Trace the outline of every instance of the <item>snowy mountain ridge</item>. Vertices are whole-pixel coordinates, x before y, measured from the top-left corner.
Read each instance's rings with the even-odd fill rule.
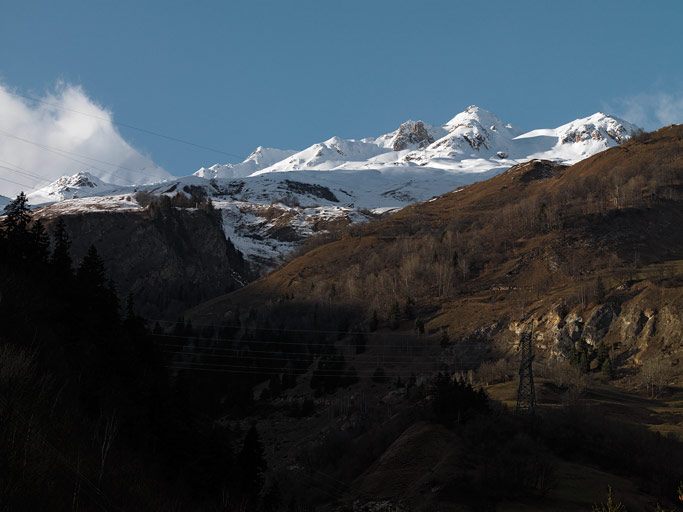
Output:
[[[193,174],[196,176],[206,178],[233,178],[246,177],[254,172],[262,169],[280,161],[292,155],[296,151],[271,148],[259,146],[242,162],[235,164],[215,164],[207,168],[202,167]]]
[[[618,118],[601,113],[573,121],[557,128],[536,130],[524,133],[503,121],[494,114],[472,104],[440,127],[433,127],[421,121],[405,121],[397,130],[383,135],[356,140],[333,137],[323,142],[315,144],[255,172],[262,174],[283,171],[361,169],[392,170],[416,165],[460,172],[488,170],[505,165],[509,166],[522,160],[541,158],[571,164],[599,151],[623,142],[639,131],[638,127]]]
[[[75,174],[70,176],[62,176],[50,184],[33,192],[28,195],[29,200],[34,204],[55,202],[82,197],[99,196],[104,194],[113,192],[122,187],[115,185],[106,183],[92,173],[87,171],[80,171]]]
[[[621,119],[600,112],[554,128],[522,132],[484,109],[472,105],[441,126],[431,126],[421,121],[405,121],[393,132],[357,140],[333,137],[300,151],[259,147],[242,162],[203,167],[190,176],[138,186],[118,186],[106,183],[86,172],[64,177],[28,196],[32,204],[52,204],[49,208],[61,214],[103,210],[142,209],[135,196],[139,192],[158,195],[191,194],[201,190],[221,212],[225,234],[243,253],[248,260],[259,266],[272,267],[310,236],[327,231],[333,226],[360,222],[495,175],[518,163],[535,159],[544,159],[570,164],[626,141],[639,132],[639,128]]]

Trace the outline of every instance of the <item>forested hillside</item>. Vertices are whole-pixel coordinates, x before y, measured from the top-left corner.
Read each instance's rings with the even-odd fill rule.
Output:
[[[120,298],[95,245],[90,247],[80,260],[72,260],[71,245],[80,242],[70,236],[63,221],[57,220],[51,237],[40,220],[34,220],[23,194],[7,206],[0,230],[0,414],[3,420],[0,426],[0,509],[11,510],[218,510],[220,503],[254,509],[263,464],[258,432],[225,429],[203,419],[207,412],[202,402],[211,399],[189,379],[170,379],[161,353],[155,346],[151,331],[137,314],[132,296]],[[234,389],[230,397],[220,396],[224,407],[239,410],[250,405],[252,378],[236,375],[223,380],[224,389]]]

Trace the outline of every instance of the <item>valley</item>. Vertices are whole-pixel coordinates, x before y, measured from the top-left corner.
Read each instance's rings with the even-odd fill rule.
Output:
[[[267,1],[24,2],[7,0],[0,13],[0,400],[0,512],[683,512],[683,132],[682,1],[585,1]]]
[[[91,174],[65,178],[52,190],[58,199],[31,212],[53,234],[59,225],[68,232],[74,262],[91,259],[93,243],[103,255],[103,264],[128,298],[122,329],[147,326],[126,336],[142,336],[146,365],[158,366],[160,388],[144,373],[142,396],[152,396],[172,423],[163,426],[155,421],[135,434],[170,439],[184,435],[205,458],[193,463],[198,473],[214,479],[221,461],[208,454],[226,449],[225,477],[196,502],[193,478],[178,467],[176,477],[185,482],[173,499],[210,506],[220,486],[257,507],[288,503],[295,510],[348,511],[514,510],[586,510],[606,497],[608,486],[630,511],[675,506],[683,457],[680,366],[683,295],[679,277],[683,255],[680,234],[683,131],[677,125],[633,138],[575,163],[534,159],[489,172],[491,177],[468,184],[450,171],[426,171],[453,178],[448,190],[404,203],[381,191],[389,171],[276,170],[233,179],[193,177],[113,191]],[[516,413],[520,338],[532,332],[536,399],[534,419]],[[145,490],[126,495],[129,502],[164,508],[158,492],[168,480],[147,472]],[[173,457],[174,464],[188,459],[183,450],[144,449],[130,463],[143,472],[143,458]],[[122,404],[120,420],[127,437],[138,431],[133,411],[150,405]],[[128,381],[125,363],[114,374],[88,377],[115,389]],[[245,464],[257,464],[252,481],[239,474]],[[343,182],[348,174],[356,185],[353,194]],[[72,365],[68,342],[61,357]],[[58,346],[70,338],[51,333]],[[104,391],[107,402],[121,399]],[[63,375],[61,362],[50,371]],[[74,276],[81,282],[84,262]],[[343,204],[340,197],[363,201]]]

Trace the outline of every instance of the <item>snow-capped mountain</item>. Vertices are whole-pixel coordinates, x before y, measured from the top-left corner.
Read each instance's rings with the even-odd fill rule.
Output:
[[[639,127],[618,118],[599,112],[588,117],[576,120],[554,129],[545,129],[533,130],[517,137],[516,141],[522,145],[529,144],[529,148],[537,150],[529,157],[561,161],[567,163],[574,163],[603,150],[624,143],[640,131]]]
[[[440,127],[435,127],[428,125],[421,121],[408,120],[400,125],[395,131],[382,135],[376,138],[369,138],[363,139],[363,142],[371,142],[381,147],[395,151],[401,151],[407,149],[419,149],[427,146],[445,134],[445,130]]]
[[[639,131],[638,127],[618,118],[600,113],[551,129],[542,129],[524,133],[487,111],[477,106],[470,106],[440,127],[432,127],[420,121],[406,121],[395,131],[373,138],[366,138],[356,141],[333,137],[262,169],[258,175],[278,171],[311,170],[372,169],[383,171],[414,166],[427,167],[463,172],[478,172],[512,165],[520,161],[542,158],[570,164],[607,148],[623,142]]]
[[[70,176],[62,176],[50,184],[34,191],[27,196],[30,203],[35,204],[54,202],[82,197],[98,196],[113,192],[122,187],[106,183],[96,176],[86,171],[82,171]]]
[[[259,147],[241,163],[217,165],[200,169],[191,176],[141,186],[117,186],[105,183],[88,172],[65,177],[29,195],[32,204],[57,203],[49,207],[63,213],[99,210],[142,209],[136,198],[137,192],[158,195],[192,194],[201,189],[222,213],[224,233],[243,253],[247,259],[259,265],[273,266],[309,236],[326,231],[330,226],[366,221],[376,215],[399,209],[414,202],[423,201],[465,185],[488,178],[518,163],[534,159],[546,159],[570,164],[628,140],[640,130],[622,119],[600,113],[553,128],[523,132],[484,109],[471,105],[442,126],[431,126],[421,121],[406,121],[393,131],[374,137],[352,140],[333,137],[298,152]]]
[[[283,160],[297,152],[293,150],[284,150],[259,146],[242,162],[235,164],[216,164],[206,168],[202,167],[193,174],[196,176],[206,178],[216,178],[220,179],[245,177],[257,171]]]
[[[363,166],[374,157],[391,151],[372,142],[345,139],[335,136],[327,140],[313,145],[257,172],[257,174],[263,174],[271,172],[298,170],[327,170]]]

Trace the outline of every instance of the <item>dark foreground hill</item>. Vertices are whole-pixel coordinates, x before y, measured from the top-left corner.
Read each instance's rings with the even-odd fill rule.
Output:
[[[173,319],[181,316],[185,309],[216,295],[239,288],[251,278],[251,271],[241,255],[223,233],[219,214],[208,208],[180,208],[161,204],[149,206],[140,210],[122,210],[100,211],[95,209],[72,211],[58,203],[38,210],[36,216],[44,221],[51,232],[57,219],[63,219],[67,230],[73,240],[72,252],[75,261],[80,261],[92,243],[96,246],[106,263],[110,278],[116,283],[120,297],[132,295],[140,314],[152,319]]]

